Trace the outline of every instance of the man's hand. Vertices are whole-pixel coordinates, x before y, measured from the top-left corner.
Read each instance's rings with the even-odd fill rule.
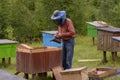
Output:
[[[62,34],[60,33],[58,33],[56,34],[55,35],[56,38],[61,38],[62,36]]]

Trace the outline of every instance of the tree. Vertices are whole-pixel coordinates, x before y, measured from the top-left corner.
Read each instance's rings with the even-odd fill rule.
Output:
[[[6,31],[7,27],[11,26],[11,5],[10,0],[0,0],[0,38],[8,38],[8,33]]]
[[[120,7],[120,2],[117,0],[102,0],[100,6],[100,14],[104,15],[103,16],[102,18],[104,18],[104,20],[108,22],[110,24],[114,26],[119,26],[120,22],[119,24],[120,17],[119,19],[120,13],[119,9]]]
[[[13,22],[12,22],[15,30],[14,31],[16,39],[22,42],[32,42],[34,40],[39,39],[40,32],[40,28],[42,29],[40,26],[40,22],[41,24],[38,12],[39,10],[37,6],[37,2],[36,2],[33,0],[25,1],[27,0],[17,0],[14,6],[15,8],[13,11],[14,15],[13,13]]]

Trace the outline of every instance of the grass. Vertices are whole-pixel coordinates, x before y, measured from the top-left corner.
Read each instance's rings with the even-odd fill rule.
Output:
[[[83,36],[77,36],[75,39],[75,49],[73,61],[73,68],[84,67],[82,66],[87,66],[87,69],[88,71],[94,68],[101,67],[110,67],[119,68],[120,64],[120,60],[119,58],[120,54],[118,52],[118,59],[117,57],[116,61],[112,61],[111,57],[111,53],[109,52],[107,52],[107,58],[108,62],[104,64],[101,63],[101,61],[91,62],[80,62],[77,60],[84,59],[101,59],[102,61],[102,51],[98,51],[97,48],[97,41],[95,38],[95,45],[93,45],[91,37]],[[13,74],[16,72],[16,59],[14,58],[12,58],[11,63],[10,65],[7,64],[5,68],[0,62],[0,68],[9,72]],[[111,76],[113,77],[107,77],[103,80],[120,80],[120,77],[116,76]],[[43,46],[42,45],[42,43],[40,42],[35,42],[31,44],[27,44],[33,47]],[[51,76],[51,72],[49,72],[49,74],[47,78],[45,77],[38,78],[38,80],[52,80]],[[17,76],[19,76],[23,77],[23,73],[21,73]]]

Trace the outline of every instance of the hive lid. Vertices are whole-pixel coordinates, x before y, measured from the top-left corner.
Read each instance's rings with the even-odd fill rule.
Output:
[[[13,43],[19,43],[16,41],[14,41],[6,39],[0,39],[0,44],[4,44]]]
[[[0,70],[0,80],[28,80],[23,78],[22,78],[18,76],[11,74],[3,70]]]
[[[42,31],[42,32],[50,34],[55,34],[59,31]]]
[[[113,36],[112,39],[113,39],[120,42],[120,37],[117,37]]]
[[[20,44],[17,49],[17,52],[21,52],[30,53],[34,53],[45,52],[52,51],[61,50],[61,48],[55,47],[37,47],[33,48],[25,44]]]
[[[87,67],[85,66],[83,67],[77,68],[67,69],[63,71],[61,71],[61,74],[65,74],[72,73],[78,73],[84,70],[87,70]]]
[[[106,22],[102,21],[94,21],[92,22],[87,22],[87,23],[99,28],[100,27],[108,27],[109,26]]]
[[[109,26],[111,27],[103,28],[98,28],[98,30],[101,30],[111,32],[120,32],[120,28],[115,28],[117,27]]]

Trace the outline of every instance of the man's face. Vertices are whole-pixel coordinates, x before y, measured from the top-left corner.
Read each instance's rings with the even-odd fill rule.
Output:
[[[55,24],[58,26],[62,25],[62,18],[61,18],[54,20]]]

